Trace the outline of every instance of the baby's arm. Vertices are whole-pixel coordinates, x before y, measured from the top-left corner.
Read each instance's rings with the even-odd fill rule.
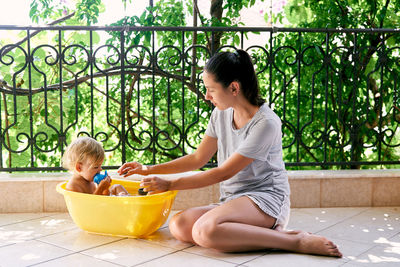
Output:
[[[85,188],[81,186],[78,182],[74,181],[74,179],[72,179],[67,183],[66,188],[67,190],[76,192],[85,193],[91,193],[86,191],[88,190],[85,190]]]
[[[97,187],[93,193],[93,194],[100,195],[109,195],[109,188],[111,184],[112,179],[108,176],[102,180]]]

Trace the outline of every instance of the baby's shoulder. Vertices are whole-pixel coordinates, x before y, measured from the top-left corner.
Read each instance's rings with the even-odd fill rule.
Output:
[[[71,178],[73,179],[69,180],[66,186],[66,189],[72,191],[76,192],[87,193],[91,194],[92,192],[90,191],[92,191],[90,187],[89,188],[77,179]]]

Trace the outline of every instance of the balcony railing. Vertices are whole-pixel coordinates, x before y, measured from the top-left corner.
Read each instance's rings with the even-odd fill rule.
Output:
[[[399,40],[399,29],[331,29],[156,27],[92,27],[68,26],[30,27],[0,26],[0,136],[0,171],[61,170],[61,157],[70,141],[80,135],[92,136],[102,143],[106,151],[105,165],[110,168],[116,168],[125,162],[135,160],[147,164],[162,162],[190,153],[197,147],[206,128],[212,105],[204,99],[204,89],[201,78],[204,63],[215,52],[243,48],[251,54],[259,79],[261,90],[268,103],[283,121],[284,160],[288,166],[332,168],[357,168],[369,165],[384,165],[388,167],[400,164],[400,91],[399,86],[400,48],[394,40]],[[21,39],[16,41],[7,41],[15,32]],[[213,159],[209,165],[216,165]]]

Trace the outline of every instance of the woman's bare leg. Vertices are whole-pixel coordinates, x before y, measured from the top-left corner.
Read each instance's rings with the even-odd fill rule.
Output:
[[[184,242],[195,243],[192,237],[192,228],[194,223],[204,214],[212,209],[216,207],[216,205],[208,205],[210,206],[205,206],[186,209],[186,210],[179,212],[172,217],[169,223],[169,229],[172,235],[177,239]]]
[[[294,233],[277,231],[270,229],[275,224],[275,218],[267,215],[263,212],[248,197],[241,197],[226,203],[206,212],[197,219],[192,227],[192,240],[197,244],[201,246],[227,252],[248,251],[269,248],[273,248],[305,253],[341,257],[342,255],[336,246],[332,242],[321,236],[312,235],[305,232],[298,232]]]

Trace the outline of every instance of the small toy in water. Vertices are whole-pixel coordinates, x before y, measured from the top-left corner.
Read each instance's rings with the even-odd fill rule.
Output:
[[[144,188],[139,188],[138,190],[138,194],[141,195],[147,195],[148,192],[146,192],[145,193]]]
[[[98,184],[105,178],[108,176],[107,171],[105,171],[105,174],[103,174],[99,173],[94,176],[94,182]]]

